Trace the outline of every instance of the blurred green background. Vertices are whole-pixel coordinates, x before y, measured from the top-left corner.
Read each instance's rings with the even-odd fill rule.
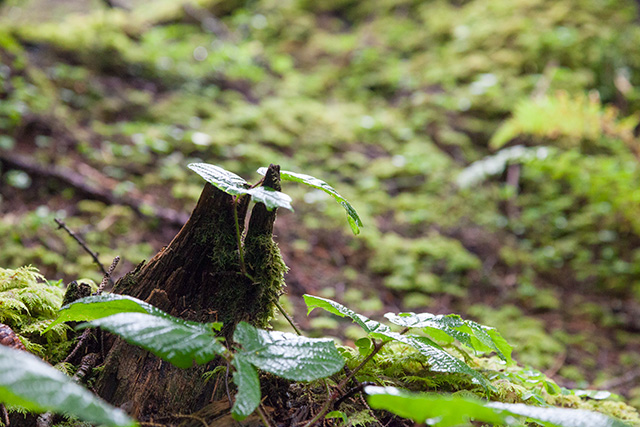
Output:
[[[283,190],[293,196],[295,213],[281,212],[275,229],[289,268],[287,305],[304,329],[349,340],[357,337],[348,324],[319,315],[307,319],[300,296],[305,293],[334,298],[371,317],[398,310],[458,313],[498,328],[516,348],[516,358],[553,376],[562,386],[605,388],[624,395],[640,408],[640,144],[638,137],[640,94],[640,18],[637,2],[621,0],[452,0],[448,1],[368,0],[138,1],[4,0],[0,10],[0,266],[10,269],[33,263],[49,280],[102,277],[89,256],[52,221],[59,217],[82,235],[107,266],[116,254],[124,259],[116,274],[120,276],[170,242],[194,205],[205,182],[185,166],[198,160],[222,166],[255,183],[257,168],[271,163],[319,177],[337,188],[359,211],[365,226],[358,237],[352,236],[341,208],[322,193],[285,183]]]

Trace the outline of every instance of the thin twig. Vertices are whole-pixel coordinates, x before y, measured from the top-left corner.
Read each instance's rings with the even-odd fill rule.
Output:
[[[85,329],[78,342],[76,346],[70,354],[64,359],[64,363],[69,363],[78,352],[85,344],[92,332],[92,328],[87,328],[89,329]],[[117,265],[119,261],[120,257],[116,256],[113,261],[108,270],[103,277],[101,284],[97,292],[94,293],[94,295],[99,295],[102,291],[108,280],[108,279]]]
[[[173,417],[180,418],[184,418],[193,419],[198,421],[203,424],[204,427],[209,427],[209,425],[206,421],[206,420],[198,416],[190,414],[174,414]]]
[[[104,275],[108,275],[107,271],[102,263],[99,261],[98,254],[90,249],[84,240],[77,234],[70,229],[63,220],[56,218],[54,220],[58,226],[58,229],[63,229],[89,254],[100,269]]]
[[[297,335],[302,336],[302,335],[301,331],[297,328],[293,321],[283,308],[279,303],[277,300],[275,303],[276,307],[285,318],[292,327],[296,333]]]
[[[264,427],[271,427],[271,423],[269,421],[266,412],[263,410],[262,405],[263,404],[260,404],[257,409],[258,414],[261,419],[262,423],[266,426]]]
[[[225,388],[230,407],[234,406],[233,405],[233,401],[229,390],[229,383],[228,378],[229,380],[230,363],[231,362],[227,361],[227,364],[225,376]]]
[[[344,386],[354,377],[356,373],[378,353],[386,343],[382,341],[376,342],[374,340],[374,348],[370,354],[352,371],[348,375],[346,378],[339,383],[329,399],[325,403],[320,410],[304,427],[311,427],[321,419],[326,414],[333,403],[339,396]]]
[[[70,354],[64,359],[63,363],[70,363],[70,362],[78,352],[85,344],[91,334],[92,329],[90,328],[89,328],[85,330],[84,331],[79,340],[76,346]]]
[[[96,295],[100,295],[104,289],[108,282],[113,283],[112,279],[111,281],[111,276],[117,265],[121,257],[117,256],[116,256],[113,260],[108,270],[103,277],[102,281],[95,294]]]

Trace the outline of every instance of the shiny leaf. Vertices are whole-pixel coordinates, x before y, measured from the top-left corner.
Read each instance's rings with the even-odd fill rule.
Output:
[[[411,419],[418,423],[442,427],[468,425],[470,419],[500,425],[507,424],[507,417],[500,412],[484,406],[483,401],[479,400],[443,394],[412,393],[393,387],[386,387],[366,386],[365,391],[369,405],[375,409],[383,409],[405,418]]]
[[[282,180],[298,182],[323,191],[333,197],[346,211],[348,220],[354,234],[358,235],[363,224],[359,216],[353,206],[332,187],[324,181],[309,175],[288,171],[280,170],[280,176]],[[259,168],[257,172],[262,175],[266,175],[267,168]]]
[[[386,332],[382,333],[378,332],[374,336],[381,335],[406,344],[418,350],[421,354],[425,356],[432,371],[450,373],[456,373],[470,376],[474,382],[480,385],[487,391],[494,389],[488,380],[479,372],[473,369],[464,362],[446,351],[440,346],[428,338],[424,337],[403,335],[393,332]]]
[[[382,387],[366,386],[365,390],[369,405],[375,409],[384,409],[402,417],[411,419],[418,423],[425,423],[432,426],[441,427],[467,425],[470,420],[483,423],[491,423],[497,425],[522,425],[516,417],[525,417],[531,422],[535,422],[546,426],[567,427],[628,427],[623,422],[596,412],[575,409],[548,407],[539,407],[522,404],[512,404],[496,402],[488,402],[481,400],[440,394],[426,393],[421,394],[411,393],[392,387]]]
[[[250,188],[247,182],[241,177],[218,166],[204,163],[192,163],[187,166],[197,173],[208,182],[228,194],[236,196],[240,195],[249,194],[254,202],[264,203],[268,210],[280,207],[292,210],[291,202],[292,200],[290,196],[286,194],[268,187],[262,187]]]
[[[245,194],[248,186],[247,182],[241,177],[218,166],[205,163],[192,163],[187,166],[198,174],[208,182],[227,194],[234,195],[240,195]]]
[[[434,315],[430,313],[402,313],[398,314],[388,313],[384,315],[390,322],[400,326],[412,328],[423,328],[428,335],[432,329],[439,330],[456,339],[463,344],[475,350],[484,352],[495,351],[499,357],[508,362],[512,362],[511,357],[512,348],[494,328],[490,328],[468,320],[464,320],[459,316],[454,314],[448,315]]]
[[[484,405],[490,408],[503,411],[514,415],[523,416],[531,420],[547,426],[568,427],[628,427],[628,425],[619,420],[610,417],[603,414],[587,410],[551,407],[540,407],[523,404],[512,404],[497,402],[491,402]]]
[[[241,420],[252,414],[260,403],[261,397],[261,390],[258,375],[254,367],[246,360],[241,356],[237,355],[232,361],[232,364],[236,370],[233,376],[233,381],[237,387],[237,392],[235,396],[235,401],[231,411],[234,419]]]
[[[293,211],[291,204],[292,199],[289,195],[275,190],[269,187],[256,187],[245,191],[252,196],[252,201],[264,203],[268,210],[272,210],[275,208],[285,208]]]
[[[143,313],[120,313],[111,316],[98,319],[82,324],[79,328],[93,326],[100,327],[119,336],[129,343],[145,349],[180,368],[187,368],[192,366],[194,361],[200,365],[210,361],[217,355],[224,353],[226,349],[218,340],[214,331],[215,325],[186,321],[168,315],[161,317]]]
[[[60,323],[72,321],[89,321],[110,316],[114,314],[126,312],[133,312],[146,313],[157,316],[165,317],[170,316],[161,310],[143,301],[130,296],[117,294],[108,294],[85,297],[62,307],[59,312],[58,318],[51,323],[43,333]],[[218,331],[221,326],[221,322],[215,325]]]
[[[491,390],[492,386],[483,375],[474,370],[461,360],[450,354],[436,343],[425,337],[416,337],[403,335],[392,331],[389,327],[359,314],[332,300],[308,295],[303,295],[309,313],[315,308],[320,308],[342,317],[349,317],[360,326],[373,338],[378,338],[384,341],[397,340],[415,348],[427,358],[432,370],[440,372],[458,373],[470,376],[475,382],[481,385],[487,390]],[[411,325],[418,324],[416,319],[406,318],[406,323]]]
[[[260,369],[288,379],[299,381],[309,381],[330,376],[344,367],[344,360],[337,350],[332,339],[312,339],[288,333],[261,330],[254,327],[245,322],[240,322],[234,333],[234,340],[242,346],[242,351],[237,355]]]
[[[59,371],[29,353],[0,345],[0,403],[19,406],[34,412],[44,412],[48,411],[73,415],[84,421],[107,426],[132,426],[137,425],[122,410],[112,407]]]
[[[333,314],[343,317],[347,317],[351,319],[368,333],[390,331],[389,327],[373,320],[371,320],[364,316],[354,312],[354,311],[332,300],[305,294],[303,297],[308,309],[308,315],[314,308],[321,308]]]

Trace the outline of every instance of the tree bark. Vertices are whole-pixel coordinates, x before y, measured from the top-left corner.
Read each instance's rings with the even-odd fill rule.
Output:
[[[232,197],[207,183],[190,218],[168,246],[164,248],[147,263],[142,263],[116,283],[114,292],[130,295],[148,302],[176,317],[201,322],[220,321],[224,324],[221,334],[229,342],[238,321],[247,321],[262,328],[267,326],[283,286],[286,269],[277,246],[272,239],[272,230],[276,212],[267,210],[260,202],[253,209],[244,244],[246,271],[241,268],[234,210],[237,210],[238,226],[242,235],[250,198],[248,196]],[[194,413],[216,398],[213,394],[224,395],[224,385],[216,387],[215,381],[204,382],[203,375],[220,361],[183,370],[163,361],[147,352],[117,339],[109,352],[104,367],[96,385],[97,393],[113,404],[122,407],[139,420],[147,420],[169,415]],[[276,189],[280,188],[279,166],[270,165],[263,184]]]

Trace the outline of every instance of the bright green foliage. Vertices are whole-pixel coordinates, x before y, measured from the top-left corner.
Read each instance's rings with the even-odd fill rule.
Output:
[[[404,335],[394,332],[387,326],[358,314],[336,302],[331,300],[308,295],[303,295],[309,312],[315,308],[322,308],[341,317],[348,317],[364,329],[371,338],[379,338],[385,341],[398,341],[406,344],[418,350],[426,359],[433,371],[449,373],[458,373],[470,376],[476,383],[481,385],[488,393],[493,388],[484,376],[461,360],[447,352],[438,344],[427,337]],[[478,340],[473,341],[470,336],[464,336],[458,331],[452,330],[451,334],[462,338],[472,349],[475,343],[480,343],[480,349],[484,349],[488,346]],[[409,317],[406,323],[415,323],[422,326],[418,317]],[[391,317],[399,323],[403,323],[403,318]],[[499,345],[506,349],[504,339]],[[489,337],[489,342],[494,342]]]
[[[375,333],[371,336],[381,335],[384,338],[392,339],[406,344],[418,350],[425,357],[430,369],[437,372],[450,373],[458,373],[466,375],[472,378],[475,383],[481,385],[487,393],[495,390],[485,376],[481,373],[471,368],[468,364],[449,353],[437,343],[427,337],[403,335],[393,332],[384,332],[380,333]]]
[[[117,313],[132,312],[145,313],[156,316],[171,318],[168,314],[145,302],[136,298],[126,295],[106,293],[80,299],[61,308],[58,316],[55,321],[50,324],[49,328],[60,323],[72,321],[90,321],[110,316]],[[212,327],[216,330],[220,330],[221,324],[217,323],[211,323]]]
[[[367,386],[364,391],[368,394],[368,402],[374,408],[387,410],[403,417],[412,419],[417,422],[440,427],[456,426],[466,424],[471,420],[499,425],[522,425],[515,417],[522,416],[529,420],[550,427],[626,427],[622,422],[595,412],[581,410],[560,408],[538,407],[521,404],[509,404],[497,402],[491,402],[448,395],[408,393],[393,387],[377,387]]]
[[[91,326],[101,327],[119,336],[131,344],[136,345],[181,368],[190,368],[194,363],[205,364],[218,355],[222,355],[231,361],[236,370],[233,379],[239,390],[232,411],[234,418],[242,419],[253,413],[260,401],[260,385],[255,367],[288,379],[299,381],[311,381],[334,374],[344,366],[344,362],[331,339],[312,339],[286,333],[258,329],[245,322],[238,323],[233,339],[243,348],[233,355],[218,341],[215,331],[220,329],[220,324],[191,322],[175,318],[135,298],[113,295],[105,295],[100,297],[87,297],[65,307],[61,315],[64,321],[91,320],[78,327],[83,328]]]
[[[354,234],[359,234],[362,222],[356,211],[348,201],[343,197],[332,187],[324,181],[309,175],[288,171],[281,170],[280,175],[282,180],[292,181],[302,183],[314,188],[319,189],[332,196],[346,211],[348,220]],[[267,168],[259,168],[257,172],[262,175],[266,174]]]
[[[254,202],[263,202],[269,211],[279,207],[293,210],[290,203],[292,199],[286,194],[267,187],[262,187],[248,188],[247,182],[237,175],[225,170],[218,166],[202,163],[192,163],[187,166],[200,175],[208,182],[227,193],[236,196],[246,194],[250,194]]]
[[[198,174],[208,182],[228,194],[235,196],[245,194],[249,184],[241,177],[218,166],[204,163],[193,163],[188,165],[188,167]]]
[[[253,201],[263,203],[269,211],[277,208],[284,208],[293,211],[291,204],[292,198],[286,194],[264,186],[260,186],[247,190],[247,193],[250,194]]]
[[[461,343],[477,351],[484,352],[495,351],[500,358],[511,363],[511,356],[512,348],[495,328],[488,327],[469,320],[463,320],[460,316],[455,314],[445,315],[434,315],[430,313],[402,313],[398,314],[388,313],[384,315],[390,322],[400,326],[412,328],[422,328],[426,334],[433,333],[435,329],[443,332],[448,336],[457,340]]]
[[[18,406],[31,411],[42,412],[49,411],[73,415],[85,421],[108,426],[132,426],[136,425],[122,410],[112,407],[75,382],[65,375],[31,354],[0,345],[0,403]]]
[[[307,306],[308,314],[315,308],[321,308],[333,314],[343,317],[347,317],[360,326],[368,334],[380,332],[386,332],[390,331],[389,327],[380,323],[367,318],[340,304],[329,299],[309,295],[305,294],[303,297]]]
[[[260,403],[261,395],[260,385],[258,375],[252,364],[239,355],[232,360],[232,364],[236,371],[233,376],[233,381],[237,388],[234,404],[232,408],[232,414],[235,420],[241,420],[253,413]]]
[[[28,350],[43,357],[52,362],[57,362],[71,345],[67,340],[67,333],[69,329],[66,325],[49,326],[50,321],[54,319],[63,299],[64,293],[60,287],[48,283],[35,267],[27,266],[13,270],[0,268],[0,322],[8,325],[17,333]]]
[[[605,136],[627,140],[633,140],[633,130],[637,125],[639,120],[638,116],[631,116],[621,121],[617,120],[618,111],[613,107],[603,107],[597,95],[589,97],[583,94],[572,96],[563,90],[552,96],[548,95],[533,99],[523,99],[514,107],[513,117],[504,122],[492,137],[489,144],[494,148],[499,148],[518,136],[527,135],[555,140],[562,146],[567,148],[578,146],[581,142],[586,141],[592,144]]]
[[[129,312],[116,314],[94,320],[78,326],[82,328],[93,326],[100,327],[122,337],[125,341],[143,348],[163,359],[181,368],[189,368],[193,363],[204,364],[226,351],[225,347],[219,342],[215,332],[219,325],[197,323],[183,320],[167,315],[162,317],[139,312]]]
[[[572,379],[591,381],[594,374],[617,377],[637,365],[637,338],[624,331],[601,331],[600,327],[624,328],[626,313],[603,303],[612,296],[626,304],[640,295],[638,189],[637,145],[627,144],[623,132],[592,131],[592,124],[624,125],[626,115],[640,109],[640,28],[634,0],[536,0],[394,1],[194,2],[211,11],[226,32],[214,35],[206,24],[185,16],[181,1],[132,2],[131,12],[101,7],[99,2],[83,2],[83,11],[60,18],[39,2],[8,0],[0,29],[4,86],[0,108],[1,148],[10,150],[35,121],[35,161],[64,167],[66,160],[51,148],[60,133],[76,142],[77,161],[87,163],[118,182],[117,193],[136,197],[134,186],[159,204],[188,211],[202,190],[202,183],[182,168],[185,163],[216,159],[222,167],[246,176],[271,161],[343,185],[366,206],[365,222],[380,225],[354,241],[330,249],[358,264],[358,274],[345,281],[348,289],[358,287],[377,297],[381,281],[409,310],[420,311],[446,299],[454,310],[496,312],[495,297],[521,310],[507,322],[482,322],[512,329],[520,360],[545,370],[567,348],[569,364],[559,372],[576,372]],[[13,212],[0,220],[0,265],[37,264],[48,275],[98,275],[83,250],[52,226],[52,215],[40,207],[34,213]],[[84,200],[67,220],[72,229],[80,229],[106,264],[115,253],[135,263],[155,253],[146,235],[157,232],[158,220],[141,221],[129,207]],[[494,154],[489,144],[497,128],[520,117],[518,144],[554,146],[566,152],[509,169],[521,171],[517,187],[505,185],[502,174],[491,175],[471,190],[458,190],[454,178],[472,162]],[[335,230],[327,230],[325,217],[343,217],[342,208],[319,197],[307,198],[288,229],[309,247],[345,239]],[[527,329],[525,322],[559,308],[577,324],[598,325],[598,331],[575,334],[541,324]],[[605,350],[625,347],[627,366],[602,364]],[[341,277],[318,273],[318,286],[331,290]],[[3,185],[25,185],[25,174],[3,173]],[[75,192],[66,187],[48,206],[59,206]],[[589,108],[597,93],[602,101],[599,117]],[[604,117],[613,104],[619,108],[622,119]],[[558,89],[569,93],[564,108],[559,100]],[[61,124],[50,138],[47,123]],[[582,128],[580,116],[597,119]],[[549,119],[547,129],[535,114]],[[573,129],[562,127],[565,114]],[[529,119],[541,128],[526,129]],[[516,113],[526,103],[528,115]],[[504,212],[505,204],[513,204],[513,212]]]
[[[260,369],[288,379],[299,381],[310,381],[334,374],[344,366],[344,360],[337,351],[332,339],[312,339],[288,333],[261,330],[254,327],[245,322],[240,322],[234,333],[234,340],[243,347],[237,355]]]

